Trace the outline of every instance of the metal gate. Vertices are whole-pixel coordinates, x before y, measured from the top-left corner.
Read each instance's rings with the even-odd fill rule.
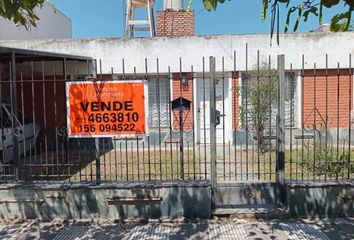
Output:
[[[215,58],[210,57],[210,82],[213,86],[208,94],[213,101],[209,102],[210,116],[210,143],[211,175],[214,207],[218,209],[219,213],[225,212],[230,213],[230,208],[272,208],[280,206],[284,203],[284,183],[285,115],[285,56],[278,56],[277,63],[277,69],[272,69],[270,57],[268,62],[261,62],[258,52],[257,64],[253,69],[248,69],[241,75],[232,77],[231,81],[232,87],[230,92],[224,92],[227,79],[224,72],[216,76],[215,69]],[[229,112],[226,106],[225,99],[232,99],[233,113],[233,142],[227,141],[227,135],[225,129],[227,121],[226,117]],[[217,133],[219,124],[222,126],[222,140],[220,143],[220,134]],[[222,91],[218,91],[219,82],[222,82]],[[217,103],[222,98],[221,108]],[[225,94],[232,95],[225,98]]]

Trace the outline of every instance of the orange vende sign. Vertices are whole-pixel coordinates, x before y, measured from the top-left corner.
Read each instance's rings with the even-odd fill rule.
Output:
[[[69,137],[98,137],[129,136],[143,135],[147,133],[146,120],[147,113],[146,112],[146,87],[143,81],[97,82],[86,82],[69,82],[66,84],[67,104],[67,118]]]

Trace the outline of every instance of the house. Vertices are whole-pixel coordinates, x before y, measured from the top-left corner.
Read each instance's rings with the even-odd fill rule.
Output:
[[[23,152],[12,164],[3,164],[2,177],[16,180],[91,182],[147,181],[156,180],[152,185],[139,185],[145,191],[136,190],[128,196],[137,196],[136,200],[142,200],[140,196],[156,196],[155,191],[162,196],[158,201],[166,201],[160,205],[175,204],[163,192],[150,187],[166,180],[194,180],[196,184],[191,192],[175,190],[188,198],[182,201],[173,193],[173,198],[185,205],[207,199],[208,209],[212,206],[285,206],[286,199],[295,203],[293,212],[314,215],[318,211],[329,212],[336,211],[342,203],[337,194],[346,193],[346,189],[332,191],[334,184],[301,184],[305,181],[328,181],[349,180],[353,178],[352,144],[353,100],[353,76],[352,57],[354,50],[354,32],[332,33],[324,30],[306,33],[280,34],[280,45],[271,44],[268,34],[247,34],[198,36],[194,35],[194,12],[166,10],[156,14],[156,37],[127,39],[123,38],[0,40],[0,99],[11,102],[13,124],[12,129],[26,121],[16,118],[16,107],[40,124],[44,132],[45,141],[38,146],[44,151],[33,155]],[[130,90],[131,95],[139,95],[140,99],[147,99],[148,105],[147,109],[149,134],[137,136],[115,136],[108,139],[110,148],[106,143],[107,139],[71,138],[68,133],[67,106],[72,107],[65,94],[65,84],[69,82],[85,86],[81,81],[92,80],[96,85],[128,80],[144,80],[148,87],[147,96],[142,89],[143,83],[139,82],[140,95]],[[113,186],[112,191],[101,191],[111,195],[102,195],[101,199],[107,199],[107,204],[120,200]],[[89,106],[83,91],[73,92],[75,100],[85,108]],[[259,98],[249,90],[264,88],[264,81],[272,83],[268,91]],[[219,119],[215,134],[210,121],[213,117],[213,104],[219,112],[214,117]],[[198,183],[210,190],[207,196],[197,194]],[[92,101],[90,107],[110,108],[97,101]],[[18,148],[20,137],[13,132],[10,136]],[[263,124],[260,128],[255,122],[261,112]],[[299,180],[301,185],[285,185],[287,181]],[[114,214],[117,210],[116,205],[104,207]],[[162,187],[176,189],[175,181]],[[266,140],[267,146],[263,149],[260,141]],[[264,107],[261,111],[255,111],[257,105]],[[185,103],[184,107],[178,106],[178,102]],[[79,202],[91,202],[77,198]],[[119,121],[107,119],[115,124]],[[212,142],[214,135],[217,145]],[[197,179],[208,180],[200,183]],[[282,128],[285,119],[285,132]],[[84,118],[77,114],[80,121]]]
[[[276,69],[277,55],[285,54],[286,64],[287,108],[287,127],[300,130],[304,128],[312,128],[315,124],[317,128],[346,129],[351,125],[353,100],[351,55],[354,51],[353,32],[333,33],[326,31],[303,33],[280,34],[280,45],[270,44],[269,34],[194,36],[194,12],[170,11],[156,12],[157,37],[149,38],[120,39],[116,38],[80,39],[62,39],[48,40],[42,39],[28,40],[0,41],[0,46],[81,56],[83,55],[97,60],[90,63],[91,69],[90,74],[95,75],[104,80],[137,79],[149,79],[149,127],[154,140],[158,131],[162,134],[161,138],[167,141],[172,138],[171,133],[180,129],[174,112],[169,110],[169,102],[181,95],[192,102],[192,109],[184,114],[183,130],[191,133],[185,138],[198,143],[209,143],[208,116],[208,103],[209,55],[216,58],[216,74],[218,80],[216,86],[216,105],[221,114],[221,123],[217,128],[217,143],[244,142],[242,135],[238,141],[236,132],[244,132],[245,127],[240,116],[241,105],[247,100],[239,91],[245,84],[246,73],[257,69],[257,62],[269,64],[272,69]],[[87,68],[74,66],[68,79],[74,80],[87,73]],[[53,66],[46,66],[45,79],[49,78],[52,74],[48,72]],[[62,71],[62,65],[58,62],[57,71]],[[275,115],[272,114],[272,127],[275,122]]]

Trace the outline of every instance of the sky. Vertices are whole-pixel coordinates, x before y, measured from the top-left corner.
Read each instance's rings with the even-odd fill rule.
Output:
[[[197,35],[224,34],[270,33],[270,15],[264,23],[261,20],[262,5],[260,0],[226,0],[224,4],[219,4],[216,11],[209,12],[203,9],[202,0],[193,0],[192,9],[196,12],[195,21],[195,30]],[[71,18],[73,27],[73,38],[79,38],[116,37],[122,37],[124,30],[124,21],[125,5],[122,0],[52,0],[55,6],[66,15]],[[300,24],[298,32],[306,32],[315,29],[319,27],[318,17],[311,17],[308,22]],[[342,5],[324,12],[324,22],[328,23],[334,14],[340,10],[344,9]],[[281,31],[284,31],[284,24],[286,17],[286,12],[283,8],[281,12]],[[155,10],[162,10],[163,0],[156,0]],[[138,17],[143,17],[142,12],[138,12]],[[292,20],[291,29],[295,20],[294,17]],[[184,0],[186,6],[188,0]]]

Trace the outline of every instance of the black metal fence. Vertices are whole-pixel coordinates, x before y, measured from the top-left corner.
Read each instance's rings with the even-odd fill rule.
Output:
[[[121,73],[112,70],[112,74],[104,74],[100,71],[83,73],[68,74],[66,64],[48,65],[46,61],[6,62],[0,64],[1,147],[2,152],[1,177],[2,181],[67,181],[72,182],[129,181],[199,179],[211,179],[211,153],[210,142],[213,137],[216,142],[215,173],[218,181],[252,181],[275,182],[279,169],[277,141],[279,134],[276,128],[282,102],[285,108],[282,117],[285,122],[285,173],[285,179],[303,181],[348,180],[354,178],[354,163],[352,153],[352,91],[353,71],[349,55],[349,68],[341,68],[339,62],[336,68],[328,68],[328,57],[324,56],[325,68],[317,69],[316,65],[305,69],[305,56],[302,57],[302,68],[293,70],[293,64],[286,65],[284,82],[279,84],[278,70],[274,66],[277,61],[269,57],[262,58],[258,52],[255,64],[248,64],[247,52],[245,68],[238,69],[238,59],[235,51],[233,58],[234,69],[225,72],[225,59],[216,59],[222,65],[222,71],[214,72],[215,81],[210,85],[210,71],[207,59],[201,59],[203,72],[194,72],[192,66],[188,69],[182,69],[182,58],[179,72],[172,72],[168,69],[159,70],[159,60],[154,60],[157,69],[148,71],[147,64],[145,73],[126,74],[123,60]],[[142,137],[107,138],[95,139],[74,139],[67,136],[65,83],[71,81],[92,81],[93,78],[101,81],[144,80],[148,82],[149,96],[149,135]],[[218,123],[214,136],[210,135],[210,101],[214,101],[217,112],[216,119]],[[191,102],[190,108],[173,109],[172,101],[181,97]],[[215,87],[215,98],[210,100],[209,87]],[[93,64],[99,68],[102,64]]]

